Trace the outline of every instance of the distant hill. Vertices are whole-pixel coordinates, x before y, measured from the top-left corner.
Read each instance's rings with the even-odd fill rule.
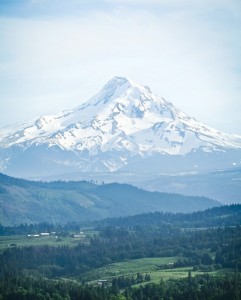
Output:
[[[201,210],[221,205],[220,203],[211,199],[203,197],[186,196],[175,194],[153,192],[149,192],[130,185],[117,183],[98,185],[87,181],[73,182],[75,181],[67,182],[60,181],[50,182],[38,182],[10,177],[0,173],[0,222],[4,225],[14,225],[22,223],[37,223],[41,222],[58,223],[64,223],[73,221],[80,222],[90,220],[96,220],[111,217],[127,216],[149,212],[161,211],[166,212],[191,212]]]
[[[150,226],[159,227],[166,224],[171,224],[180,228],[185,229],[203,229],[212,227],[239,226],[241,225],[241,204],[233,204],[231,205],[227,205],[216,207],[211,208],[203,211],[194,212],[190,213],[166,213],[162,212],[146,213],[133,216],[129,216],[116,218],[110,218],[99,221],[95,221],[98,226],[113,226],[129,228],[135,226]]]

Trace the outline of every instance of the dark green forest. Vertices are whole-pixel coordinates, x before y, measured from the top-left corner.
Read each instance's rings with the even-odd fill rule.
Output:
[[[161,280],[159,284],[152,283],[133,288],[128,287],[121,291],[113,285],[109,288],[103,287],[94,287],[90,285],[82,285],[71,282],[58,280],[52,281],[41,278],[26,277],[26,276],[11,277],[0,282],[0,299],[13,300],[11,299],[22,300],[47,300],[51,299],[56,300],[67,300],[71,299],[75,300],[157,300],[161,299],[166,300],[225,300],[236,300],[240,299],[241,293],[241,279],[239,274],[237,273],[223,277],[213,277],[208,274],[194,277],[193,278],[190,272],[188,277],[184,279],[163,281]]]
[[[173,213],[161,212],[147,213],[131,216],[115,218],[108,218],[103,220],[95,221],[70,222],[63,224],[62,223],[52,224],[47,222],[15,225],[11,226],[4,226],[0,223],[0,235],[13,235],[55,231],[59,234],[64,234],[73,231],[79,230],[80,227],[90,226],[96,229],[102,228],[108,226],[127,228],[140,225],[141,226],[160,226],[164,224],[184,229],[193,228],[203,228],[233,226],[241,225],[241,204],[233,204],[231,205],[221,206],[191,213]]]
[[[0,256],[0,275],[4,277],[9,274],[20,274],[23,272],[30,274],[38,274],[52,278],[60,276],[81,276],[90,279],[92,269],[98,268],[111,263],[126,260],[143,258],[148,257],[181,257],[172,267],[191,266],[196,269],[212,270],[223,268],[235,268],[241,271],[241,227],[228,227],[224,228],[189,231],[185,231],[166,225],[154,228],[139,225],[130,229],[118,228],[110,226],[100,229],[99,235],[90,239],[89,244],[79,243],[76,247],[62,246],[53,247],[46,245],[40,246],[18,247],[11,247],[4,250]]]
[[[69,223],[65,225],[37,224],[24,224],[12,227],[0,227],[1,237],[17,234],[26,234],[30,232],[49,231],[54,231],[61,237],[89,225],[97,234],[91,236],[73,246],[65,245],[58,246],[57,241],[55,246],[46,245],[18,247],[17,245],[3,249],[0,253],[0,299],[131,299],[240,299],[241,294],[241,280],[240,276],[241,268],[241,205],[231,205],[188,214],[150,213],[136,216],[85,223]],[[159,282],[152,282],[152,274],[145,273],[130,277],[129,275],[115,276],[105,285],[96,285],[97,278],[94,271],[118,262],[133,261],[143,258],[155,258],[157,257],[173,257],[177,258],[173,264],[165,264],[157,266],[161,270],[176,270],[186,268],[188,271],[185,278],[165,279],[160,276]]]

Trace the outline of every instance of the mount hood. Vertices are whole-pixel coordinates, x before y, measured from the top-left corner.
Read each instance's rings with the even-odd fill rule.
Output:
[[[0,131],[0,171],[10,175],[26,177],[43,176],[76,172],[86,173],[105,172],[170,172],[228,168],[241,163],[241,136],[225,134],[195,120],[166,100],[153,94],[149,87],[143,86],[123,77],[114,77],[103,87],[99,93],[86,102],[75,109],[64,111],[55,115],[42,116],[32,121],[3,128]]]

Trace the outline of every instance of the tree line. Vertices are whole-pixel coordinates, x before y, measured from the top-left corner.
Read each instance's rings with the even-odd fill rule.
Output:
[[[47,232],[54,231],[60,233],[68,233],[71,231],[79,230],[80,227],[91,227],[98,230],[103,227],[110,226],[127,228],[131,228],[135,226],[160,226],[164,224],[172,224],[179,228],[187,229],[190,228],[201,228],[235,226],[241,225],[241,204],[234,204],[211,208],[204,211],[200,211],[191,213],[167,213],[163,212],[145,213],[139,215],[115,218],[110,218],[98,221],[86,222],[69,222],[65,224],[50,224],[46,222],[31,224],[26,224],[28,223],[12,226],[4,226],[0,224],[0,236],[9,235],[29,234],[41,232]]]
[[[121,290],[115,288],[116,283],[113,282],[111,286],[99,287],[84,284],[82,285],[72,281],[54,280],[49,280],[41,278],[37,278],[26,276],[11,276],[0,281],[0,299],[11,300],[82,300],[171,300],[239,300],[241,296],[241,278],[238,272],[220,277],[216,277],[206,274],[193,277],[190,272],[187,277],[182,279],[173,279],[165,281],[161,279],[159,283],[149,283],[135,287],[128,287]]]

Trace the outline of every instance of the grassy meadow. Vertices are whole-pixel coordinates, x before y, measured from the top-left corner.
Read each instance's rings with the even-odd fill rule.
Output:
[[[193,277],[199,274],[205,274],[201,271],[193,271],[193,267],[184,267],[174,268],[172,267],[173,263],[177,261],[179,257],[160,257],[158,258],[144,258],[131,260],[115,263],[110,264],[106,266],[92,271],[86,275],[83,279],[90,283],[94,283],[99,280],[108,280],[110,283],[113,278],[122,276],[129,277],[135,276],[139,273],[144,275],[148,273],[151,277],[151,282],[158,283],[162,280],[167,280],[171,278],[176,279],[180,278],[184,278],[188,276],[190,270]],[[208,273],[213,275],[217,274],[217,271],[213,271]]]

